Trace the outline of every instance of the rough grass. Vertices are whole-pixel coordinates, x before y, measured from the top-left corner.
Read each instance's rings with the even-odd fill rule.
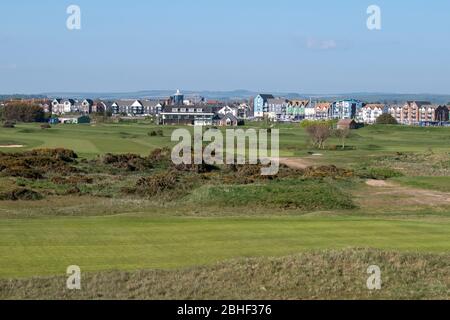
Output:
[[[206,205],[232,206],[235,207],[249,205],[253,207],[262,206],[268,206],[276,208],[290,208],[308,210],[352,209],[356,207],[349,196],[331,183],[324,180],[294,179],[287,180],[271,181],[265,184],[217,186],[208,186],[195,190],[189,198],[189,201]]]
[[[432,177],[405,177],[394,179],[398,182],[403,185],[415,188],[425,189],[429,190],[433,190],[450,193],[450,176],[443,176],[441,177],[437,176]]]
[[[449,299],[450,281],[450,254],[420,254],[361,249],[348,249],[341,251],[319,251],[278,258],[259,258],[231,260],[211,266],[169,271],[154,271],[82,273],[81,290],[72,292],[66,289],[66,277],[62,276],[15,280],[0,280],[0,299],[253,299],[257,300],[268,299]],[[366,284],[368,277],[367,268],[373,264],[381,268],[382,289],[377,291],[368,290]]]

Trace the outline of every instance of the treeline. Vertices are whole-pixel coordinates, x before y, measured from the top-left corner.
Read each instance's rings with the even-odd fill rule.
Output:
[[[10,103],[0,108],[0,119],[4,121],[30,122],[42,122],[46,119],[44,111],[39,105],[32,104],[20,102]]]
[[[24,99],[28,100],[33,99],[47,99],[47,96],[43,95],[35,95],[17,94],[12,94],[10,95],[0,95],[0,100],[5,100],[3,101],[11,100],[15,100]]]

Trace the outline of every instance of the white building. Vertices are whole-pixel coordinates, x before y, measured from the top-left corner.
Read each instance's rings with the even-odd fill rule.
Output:
[[[78,108],[81,107],[81,103],[80,105],[76,100],[70,99],[54,99],[51,104],[52,104],[52,113],[61,115],[62,114],[77,112],[79,111]]]
[[[388,113],[388,109],[387,105],[381,104],[367,104],[360,108],[357,112],[356,117],[356,121],[368,124],[375,124],[378,117],[382,115],[384,113]]]
[[[315,120],[316,118],[316,110],[315,105],[314,103],[310,103],[306,106],[305,107],[305,119],[308,120]]]
[[[160,113],[163,107],[159,101],[143,100],[119,100],[112,103],[111,108],[112,113],[115,115],[139,116],[143,116],[156,115]]]
[[[231,114],[235,117],[239,116],[238,115],[238,110],[237,108],[233,108],[229,106],[225,106],[216,113],[223,115],[230,114]]]

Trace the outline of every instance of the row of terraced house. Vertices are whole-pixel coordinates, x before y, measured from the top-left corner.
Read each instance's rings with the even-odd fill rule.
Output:
[[[112,116],[134,118],[153,116],[159,124],[166,125],[209,125],[232,126],[243,124],[246,119],[251,118],[251,110],[249,105],[244,102],[234,102],[228,104],[220,101],[199,99],[185,99],[183,94],[178,90],[174,95],[166,99],[152,100],[128,99],[124,99],[113,101],[107,101],[86,99],[82,100],[68,99],[54,99],[50,103],[43,105],[45,111],[59,117],[66,117],[70,115],[81,115],[85,116],[94,113],[107,113]],[[73,123],[72,119],[67,118],[67,121]]]
[[[382,114],[389,114],[396,119],[398,123],[408,125],[434,125],[449,124],[449,105],[439,105],[424,101],[409,101],[403,104],[364,103],[355,99],[348,99],[330,102],[294,99],[277,98],[269,94],[259,94],[253,101],[253,105],[244,103],[227,104],[216,101],[203,101],[199,102],[186,100],[179,91],[173,96],[164,100],[139,100],[135,99],[125,100],[107,101],[86,99],[82,100],[66,99],[55,99],[45,106],[45,111],[60,116],[71,114],[109,113],[113,116],[138,117],[147,116],[157,116],[161,124],[203,124],[207,125],[221,120],[233,123],[237,121],[248,119],[267,119],[274,122],[299,122],[305,120],[338,120],[353,119],[358,123],[374,124]]]
[[[307,120],[338,120],[353,119],[358,123],[372,124],[376,123],[378,117],[384,114],[390,114],[396,119],[398,123],[408,125],[434,125],[447,124],[449,121],[449,110],[450,106],[433,104],[429,102],[421,101],[409,101],[400,105],[391,105],[379,103],[364,103],[361,101],[353,99],[349,99],[332,102],[315,101],[307,100],[294,100],[282,98],[276,98],[270,94],[261,94],[254,98],[254,118],[266,118],[271,121],[278,122],[289,122]]]

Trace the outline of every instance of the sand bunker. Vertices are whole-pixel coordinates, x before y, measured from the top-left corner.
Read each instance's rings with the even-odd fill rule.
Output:
[[[0,145],[0,148],[22,148],[25,146],[21,145]]]

